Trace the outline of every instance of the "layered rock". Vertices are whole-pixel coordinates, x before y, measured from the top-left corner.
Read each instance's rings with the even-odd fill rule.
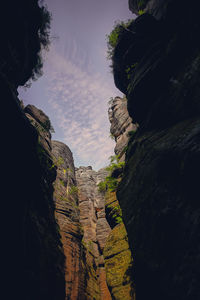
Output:
[[[48,44],[49,14],[41,2],[36,0],[11,2],[7,1],[1,3],[0,31],[1,35],[0,64],[0,88],[2,113],[1,118],[1,125],[2,131],[1,136],[3,143],[1,150],[2,158],[1,168],[3,176],[1,176],[2,192],[5,196],[1,204],[3,224],[1,235],[1,251],[2,259],[1,270],[3,279],[1,292],[6,299],[37,300],[53,300],[57,299],[64,300],[65,296],[64,265],[64,256],[62,250],[62,246],[54,217],[53,188],[52,184],[56,175],[55,169],[51,167],[53,163],[45,147],[38,143],[38,132],[31,124],[21,108],[17,91],[18,85],[24,85],[30,78],[37,77],[41,72],[42,61],[40,54],[41,47]]]
[[[112,192],[108,191],[106,194],[106,207],[105,205],[107,219],[112,229],[107,239],[106,244],[104,248],[103,254],[105,262],[106,273],[107,283],[113,299],[120,300],[126,299],[131,300],[135,299],[135,294],[133,284],[133,280],[132,273],[133,265],[132,256],[129,245],[127,234],[122,218],[122,214],[120,206],[118,201],[116,197],[116,192]]]
[[[197,12],[197,3],[193,0],[188,8],[188,1],[174,1],[153,1],[148,1],[146,13],[136,19],[121,36],[115,50],[114,57],[114,74],[116,86],[127,96],[129,115],[141,125],[135,136],[130,139],[126,156],[126,164],[123,178],[118,189],[117,195],[122,211],[134,260],[134,279],[136,283],[136,293],[137,299],[141,300],[149,298],[156,299],[176,299],[191,300],[200,298],[198,278],[200,243],[199,231],[200,227],[200,216],[198,178],[198,171],[200,166],[199,141],[200,108],[199,103],[200,43],[197,37],[200,32],[200,24]],[[128,66],[132,66],[132,71],[127,75],[126,71]],[[130,1],[134,12],[134,6],[139,1]],[[177,17],[181,10],[181,19]]]
[[[79,167],[76,171],[76,177],[78,189],[80,216],[80,220],[83,230],[83,244],[85,248],[85,254],[86,282],[86,289],[87,299],[111,299],[105,280],[105,273],[104,260],[102,254],[110,229],[105,217],[105,198],[98,190],[98,183],[105,179],[107,172],[106,170],[102,169],[97,172],[91,169],[93,167]]]
[[[43,138],[31,123],[21,108],[18,100],[10,87],[3,79],[1,82],[1,89],[6,97],[7,103],[10,107],[10,119],[15,123],[12,129],[13,136],[5,136],[4,140],[7,146],[6,154],[9,158],[6,163],[8,170],[15,170],[17,175],[8,194],[7,199],[10,207],[12,207],[13,213],[10,210],[10,221],[5,232],[10,230],[10,226],[15,229],[15,234],[7,240],[5,236],[3,247],[7,248],[4,258],[8,257],[7,267],[10,271],[10,262],[17,275],[12,285],[14,289],[8,289],[6,296],[9,299],[15,298],[28,299],[64,299],[65,295],[64,266],[64,257],[60,237],[54,215],[53,188],[52,184],[55,179],[56,173],[52,160],[49,154],[49,148],[47,143],[43,143]],[[11,142],[14,155],[10,154],[11,149],[9,146]],[[10,240],[14,246],[14,251],[10,244]],[[31,117],[33,121],[39,125],[35,119]],[[6,271],[4,280],[7,280]],[[5,183],[4,188],[7,188]],[[14,144],[16,148],[13,148]],[[11,283],[9,278],[9,284]]]
[[[138,124],[133,124],[133,122],[128,113],[127,106],[127,101],[126,97],[122,98],[118,97],[116,97],[111,101],[108,113],[109,120],[111,124],[110,131],[111,135],[115,138],[116,143],[114,151],[117,156],[119,156],[121,161],[125,160],[125,155],[126,147],[128,143],[128,141],[131,135],[135,133],[138,127]]]
[[[56,218],[59,226],[65,257],[65,271],[66,293],[66,299],[76,300],[77,299],[85,299],[84,284],[83,280],[84,280],[81,262],[82,258],[82,248],[81,244],[82,238],[82,231],[79,220],[78,193],[76,182],[74,163],[72,154],[69,148],[63,143],[56,141],[52,141],[52,154],[54,163],[57,168],[57,175],[56,180],[54,183],[54,198],[56,209]]]

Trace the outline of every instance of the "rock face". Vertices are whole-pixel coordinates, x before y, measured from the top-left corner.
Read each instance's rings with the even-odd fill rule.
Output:
[[[75,171],[72,153],[66,145],[57,141],[52,141],[52,154],[54,163],[57,167],[57,175],[56,180],[54,183],[54,199],[56,207],[56,218],[59,226],[65,257],[65,271],[66,293],[66,299],[76,300],[77,299],[84,299],[84,285],[83,281],[81,259],[82,261],[82,248],[81,244],[82,238],[82,232],[79,220],[78,193],[75,176]]]
[[[116,196],[116,192],[108,189],[105,194],[105,206],[106,218],[112,230],[109,234],[103,252],[104,259],[105,263],[107,283],[112,297],[112,299],[120,300],[124,299],[129,300],[135,299],[135,294],[133,284],[134,281],[132,275],[133,263],[126,230],[123,222],[122,213],[119,203]],[[115,153],[120,159],[121,163],[125,158],[125,154],[128,142],[130,138],[136,131],[138,127],[138,124],[133,124],[127,110],[127,99],[125,98],[116,97],[110,104],[108,114],[111,125],[110,130],[116,141]],[[110,174],[120,180],[122,170],[117,169]]]
[[[133,124],[132,120],[129,115],[127,109],[127,99],[125,98],[115,97],[110,104],[110,106],[108,112],[109,120],[111,124],[110,131],[111,135],[115,138],[116,144],[114,151],[116,155],[119,155],[122,162],[125,158],[125,153],[127,144],[130,137],[130,135],[135,133],[138,127],[138,125],[137,124]]]
[[[112,229],[107,239],[106,244],[104,248],[103,254],[105,262],[107,283],[113,299],[120,300],[126,299],[131,300],[135,299],[135,295],[134,291],[132,274],[133,264],[132,257],[129,245],[127,234],[122,218],[122,214],[120,206],[118,201],[116,197],[116,193],[108,191],[106,194],[106,207],[105,205],[107,219]]]
[[[53,182],[56,176],[56,170],[52,167],[53,163],[49,153],[49,146],[28,119],[20,107],[19,102],[10,85],[6,81],[2,76],[0,83],[2,92],[6,101],[4,105],[9,107],[10,111],[11,124],[14,122],[13,126],[6,129],[3,135],[3,139],[6,145],[6,152],[4,157],[7,157],[6,166],[2,162],[2,170],[5,170],[4,174],[7,179],[2,181],[4,188],[8,190],[7,197],[7,204],[1,208],[10,211],[9,216],[10,220],[5,229],[5,237],[1,236],[3,240],[2,249],[5,250],[6,268],[10,271],[13,267],[13,273],[15,276],[12,283],[10,276],[7,276],[8,271],[5,270],[4,285],[7,289],[6,298],[9,299],[19,298],[24,300],[43,299],[65,299],[64,258],[60,237],[54,215],[53,190]],[[12,169],[16,175],[12,183],[12,189],[7,187],[8,182],[8,176]],[[12,135],[4,134],[12,128]],[[33,122],[39,126],[39,123],[32,117]],[[12,290],[7,284],[12,284]],[[10,234],[14,230],[12,238]]]
[[[30,78],[37,77],[41,71],[42,62],[40,54],[41,47],[48,44],[49,14],[44,6],[36,0],[12,2],[12,10],[9,2],[4,1],[1,5],[0,29],[1,37],[0,62],[0,80],[1,108],[2,112],[1,119],[2,137],[3,145],[1,149],[2,159],[1,168],[2,172],[1,181],[4,196],[1,203],[3,230],[1,234],[1,254],[3,259],[1,269],[3,279],[1,293],[5,295],[6,299],[37,300],[53,300],[57,299],[64,300],[65,296],[64,263],[64,257],[54,215],[53,192],[52,184],[56,176],[55,168],[51,168],[53,163],[48,153],[47,147],[43,147],[38,141],[39,136],[37,131],[30,123],[22,109],[18,97],[17,89],[19,85],[24,85]]]
[[[188,1],[175,1],[155,1],[151,0],[146,7],[146,13],[138,17],[121,36],[114,54],[114,76],[116,85],[127,97],[129,115],[141,125],[135,136],[130,139],[126,156],[126,165],[123,178],[118,189],[117,196],[121,206],[134,262],[134,278],[136,285],[136,295],[138,300],[143,300],[149,298],[156,299],[180,299],[185,300],[200,299],[198,272],[200,265],[199,255],[200,251],[200,215],[198,177],[198,171],[200,167],[199,140],[200,108],[199,103],[200,87],[200,43],[198,38],[200,31],[200,23],[197,11],[197,3],[193,0],[188,8]],[[133,12],[138,2],[134,0],[130,2]],[[127,66],[132,66],[132,70],[128,77],[126,72]],[[176,17],[181,10],[181,18]]]
[[[84,234],[83,237],[83,244],[85,248],[85,253],[86,281],[86,299],[103,299],[107,300],[111,299],[105,280],[105,272],[104,261],[102,253],[105,245],[106,240],[110,232],[110,228],[105,217],[105,198],[98,190],[98,183],[103,180],[104,180],[108,173],[103,168],[97,172],[91,169],[93,167],[79,167],[76,171],[76,178],[77,182],[79,199],[80,219]]]

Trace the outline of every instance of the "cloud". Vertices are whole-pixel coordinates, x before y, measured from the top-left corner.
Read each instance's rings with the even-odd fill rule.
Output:
[[[110,126],[107,113],[108,108],[107,104],[108,100],[116,94],[116,90],[108,84],[108,80],[103,78],[101,74],[89,71],[91,63],[85,54],[86,62],[82,61],[81,64],[77,64],[75,52],[76,54],[78,50],[75,42],[74,45],[74,55],[70,57],[64,55],[58,52],[54,46],[51,49],[46,67],[45,73],[48,74],[48,101],[54,112],[56,117],[57,126],[62,130],[63,136],[63,142],[67,144],[73,152],[76,166],[80,165],[92,165],[96,170],[108,164],[108,157],[113,154],[114,143],[109,137],[109,130]],[[87,64],[87,68],[83,67]]]

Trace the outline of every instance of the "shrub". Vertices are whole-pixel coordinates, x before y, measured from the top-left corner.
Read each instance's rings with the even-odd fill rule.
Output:
[[[123,31],[123,30],[129,26],[132,21],[132,20],[129,19],[129,20],[125,22],[121,21],[115,22],[114,28],[113,29],[109,35],[106,35],[107,43],[107,58],[112,60],[114,52],[114,50],[119,40],[120,35]]]
[[[72,195],[76,195],[78,192],[78,187],[74,185],[73,185],[69,187],[71,188],[70,189],[69,194]]]
[[[105,178],[105,180],[99,183],[98,186],[98,190],[103,193],[104,193],[108,190],[111,191],[115,191],[118,185],[118,179],[113,177],[112,176],[113,171],[117,169],[120,169],[124,167],[125,162],[119,162],[119,157],[116,155],[110,157],[110,163],[106,170],[109,171],[109,175]]]

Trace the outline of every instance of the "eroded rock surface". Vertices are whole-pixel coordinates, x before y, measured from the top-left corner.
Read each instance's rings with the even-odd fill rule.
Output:
[[[109,235],[104,248],[103,253],[105,263],[107,283],[113,299],[120,300],[126,299],[131,300],[135,299],[135,293],[133,285],[134,280],[132,274],[133,267],[133,263],[131,251],[129,245],[127,234],[122,218],[122,214],[120,206],[118,201],[116,197],[116,193],[107,191],[106,196],[106,213],[107,219],[112,229]]]
[[[115,82],[119,89],[126,94],[128,102],[128,109],[130,116],[136,120],[140,126],[135,136],[130,140],[126,154],[126,164],[123,178],[118,189],[117,196],[120,203],[134,261],[134,279],[136,283],[136,296],[138,300],[143,300],[150,297],[155,300],[162,299],[172,299],[195,300],[200,298],[199,280],[197,271],[200,267],[199,253],[200,249],[200,215],[198,177],[198,171],[200,167],[199,136],[200,108],[199,104],[200,90],[200,43],[198,38],[200,31],[200,23],[197,12],[197,3],[192,0],[188,8],[188,1],[157,1],[151,0],[144,8],[146,13],[140,16],[124,31],[115,50],[114,59],[114,72]],[[137,10],[138,1],[129,1],[133,11]],[[127,66],[133,66],[132,70],[128,77],[126,71]],[[181,11],[181,18],[176,17]]]
[[[66,299],[76,300],[77,299],[85,299],[83,270],[81,265],[82,255],[82,247],[81,243],[83,235],[79,220],[78,193],[75,176],[75,171],[73,157],[69,148],[61,142],[57,141],[52,141],[52,154],[54,163],[57,168],[57,175],[56,180],[54,183],[54,198],[56,209],[56,218],[60,229],[61,239],[62,240],[65,257],[65,270],[66,292]]]
[[[114,151],[116,155],[119,155],[122,162],[125,158],[125,154],[126,148],[128,141],[131,135],[135,133],[138,127],[138,124],[134,124],[130,116],[129,115],[127,108],[127,101],[126,97],[122,98],[118,97],[115,97],[110,104],[110,106],[108,112],[109,120],[111,124],[110,131],[111,135],[115,138],[116,144]]]
[[[98,183],[106,178],[107,172],[105,169],[102,169],[97,172],[91,169],[93,167],[80,167],[76,169],[76,178],[77,182],[79,199],[80,217],[80,222],[83,228],[84,235],[83,236],[83,243],[86,250],[85,261],[86,265],[89,266],[89,269],[87,281],[87,294],[88,299],[94,299],[91,297],[95,297],[97,299],[111,299],[106,283],[105,278],[105,273],[104,260],[102,254],[105,244],[107,238],[110,231],[110,228],[105,217],[105,199],[103,195],[98,191]]]

